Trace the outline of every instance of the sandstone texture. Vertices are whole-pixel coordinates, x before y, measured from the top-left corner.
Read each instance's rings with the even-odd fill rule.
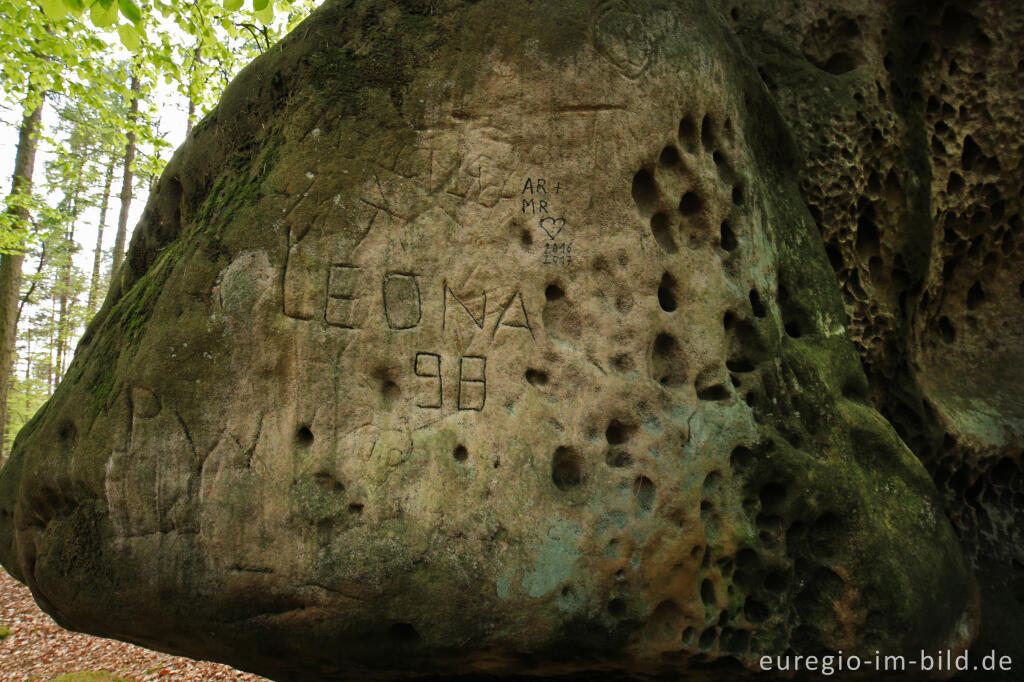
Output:
[[[807,3],[759,2],[751,6],[721,3],[791,129],[805,161],[800,172],[801,192],[819,228],[849,316],[848,332],[857,346],[871,386],[871,399],[931,472],[982,587],[983,619],[977,650],[998,649],[1024,661],[1024,540],[1021,536],[1024,486],[1019,464],[1024,443],[1024,231],[1021,212],[1024,194],[1024,52],[1019,37],[1024,29],[1022,6],[1012,2],[854,3]]]
[[[1021,284],[1020,12],[998,4],[891,10],[868,3],[781,3],[330,0],[276,48],[244,70],[175,156],[156,188],[115,286],[54,397],[23,430],[0,476],[0,560],[64,626],[241,667],[279,680],[388,678],[414,673],[671,675],[701,667],[755,671],[761,654],[964,649],[986,623],[973,573],[1013,557],[991,550],[1015,534],[1021,433]]]

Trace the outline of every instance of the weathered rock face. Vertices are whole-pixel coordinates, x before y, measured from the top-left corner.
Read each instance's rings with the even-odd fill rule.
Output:
[[[513,673],[624,667],[650,673],[711,660],[736,660],[752,669],[762,653],[836,651],[865,653],[967,646],[978,625],[974,582],[926,470],[878,410],[847,329],[840,289],[800,189],[801,164],[788,127],[725,16],[699,2],[367,2],[329,2],[274,51],[245,70],[168,166],[138,230],[118,285],[84,338],[65,382],[21,435],[0,477],[0,559],[65,626],[226,662],[284,680],[427,671]]]
[[[862,356],[876,404],[931,472],[983,587],[983,626],[979,648],[1024,657],[1019,633],[1024,626],[1024,536],[1024,480],[1019,469],[1024,435],[1024,237],[1022,224],[1024,111],[1024,50],[1018,37],[1024,29],[1024,13],[1019,3],[992,2],[884,3],[808,3],[796,10],[791,3],[763,2],[752,8],[722,4],[792,129],[807,162],[800,177],[804,196],[819,226],[851,320],[849,330]]]

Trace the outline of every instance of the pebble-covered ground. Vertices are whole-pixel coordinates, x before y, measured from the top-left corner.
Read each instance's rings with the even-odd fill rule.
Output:
[[[266,679],[239,671],[224,665],[172,656],[122,642],[73,632],[63,629],[38,608],[27,588],[0,569],[0,635],[6,627],[11,633],[0,642],[0,678],[3,682],[48,681],[66,674],[87,671],[106,671],[118,677],[135,682],[154,680],[192,681],[221,680],[256,682]]]

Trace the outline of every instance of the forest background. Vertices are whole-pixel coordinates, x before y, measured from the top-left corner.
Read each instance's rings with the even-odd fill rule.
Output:
[[[318,4],[321,0],[0,0],[0,177],[10,179],[0,217],[0,464],[5,460],[16,434],[53,392],[70,363],[78,339],[102,303],[156,178],[192,127],[214,107],[227,83],[249,61],[268,50]]]

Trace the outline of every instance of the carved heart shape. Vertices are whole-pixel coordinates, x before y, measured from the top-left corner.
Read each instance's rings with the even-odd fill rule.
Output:
[[[564,218],[543,217],[539,222],[539,226],[547,235],[549,239],[553,240],[558,236],[565,226],[566,222]]]

